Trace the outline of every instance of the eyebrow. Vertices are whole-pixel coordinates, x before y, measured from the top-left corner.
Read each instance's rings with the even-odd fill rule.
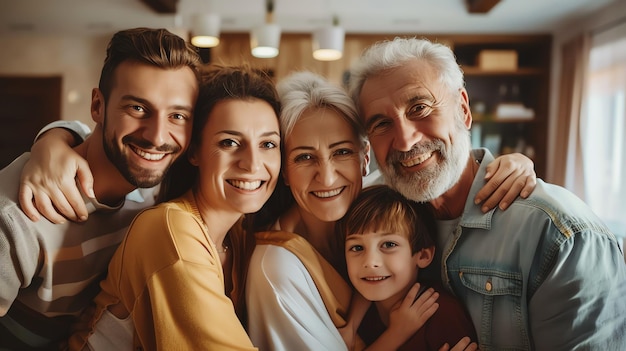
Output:
[[[359,236],[367,235],[364,233],[351,233],[346,236],[346,241],[351,240],[356,240],[354,237],[358,235]],[[401,233],[391,232],[385,232],[383,233],[376,233],[378,234],[382,236],[382,237],[394,235],[407,236]]]
[[[153,105],[149,100],[132,95],[123,95],[121,99],[122,101],[126,100],[135,101],[144,105],[150,106],[154,106]],[[178,110],[184,110],[189,112],[193,112],[193,107],[189,105],[173,105],[167,107],[173,109]]]
[[[366,123],[366,131],[369,131],[373,125],[377,123],[380,120],[387,118],[387,116],[382,114],[375,114],[368,119]]]
[[[420,94],[412,96],[404,101],[404,105],[410,106],[418,101],[423,100],[435,101],[434,97],[430,94]],[[372,116],[367,120],[365,128],[368,132],[372,126],[377,122],[382,119],[389,118],[384,114],[380,113]]]
[[[343,144],[348,144],[355,145],[355,143],[353,141],[349,140],[343,140],[330,144],[329,147],[331,149],[335,147],[339,146]],[[315,150],[315,148],[311,146],[297,146],[299,147],[295,147],[292,151],[299,150]]]
[[[233,130],[221,130],[223,131],[219,131],[215,134],[221,134],[221,133],[239,136],[243,136],[243,133]],[[278,132],[274,131],[267,131],[269,132],[262,133],[261,136],[262,137],[276,136],[280,137],[280,135]]]

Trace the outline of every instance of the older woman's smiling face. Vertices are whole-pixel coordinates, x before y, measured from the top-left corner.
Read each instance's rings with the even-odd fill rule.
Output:
[[[325,222],[335,221],[341,218],[360,191],[362,186],[362,171],[363,149],[360,141],[349,123],[337,112],[331,109],[321,108],[306,110],[295,126],[291,134],[285,137],[284,158],[284,176],[300,209]]]

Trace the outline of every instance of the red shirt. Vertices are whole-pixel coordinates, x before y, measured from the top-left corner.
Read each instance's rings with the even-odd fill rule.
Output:
[[[448,292],[439,284],[430,284],[439,293],[439,297],[437,301],[439,308],[431,318],[405,343],[397,350],[438,350],[443,344],[448,343],[452,348],[462,337],[469,336],[473,341],[477,342],[476,332],[470,317],[465,308],[458,299]],[[372,344],[384,331],[386,327],[382,322],[378,314],[376,307],[373,303],[359,327],[358,332],[364,342],[368,345]]]

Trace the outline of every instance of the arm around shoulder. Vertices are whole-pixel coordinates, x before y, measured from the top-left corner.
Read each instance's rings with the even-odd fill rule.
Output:
[[[474,202],[478,205],[482,203],[481,210],[487,212],[497,206],[502,210],[506,210],[513,201],[519,196],[523,198],[527,198],[537,185],[537,178],[534,169],[534,164],[531,159],[520,153],[500,155],[492,162],[488,164],[485,176],[486,184],[479,191],[474,198]]]
[[[67,121],[69,120],[59,120],[50,123],[43,127],[37,134],[35,138],[34,143],[35,143],[39,140],[41,136],[49,131],[54,130],[62,133],[58,135],[66,140],[67,140],[69,146],[74,146],[80,143],[86,139],[91,133],[91,129],[84,123],[77,120]]]
[[[89,134],[89,128],[81,122],[75,121],[56,121],[43,128],[38,135],[36,141],[31,150],[31,157],[22,171],[19,194],[20,203],[25,214],[34,221],[38,221],[41,214],[53,223],[61,223],[68,219],[73,221],[86,220],[88,213],[77,184],[76,178],[86,196],[94,197],[93,188],[93,177],[86,161],[72,149],[72,146],[83,141]]]

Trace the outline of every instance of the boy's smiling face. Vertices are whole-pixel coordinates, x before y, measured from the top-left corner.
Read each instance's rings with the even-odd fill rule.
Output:
[[[418,269],[420,262],[420,252],[412,254],[411,245],[406,235],[399,233],[390,233],[382,231],[351,234],[346,237],[346,260],[349,277],[355,288],[367,299],[371,301],[386,301],[394,303],[402,299],[417,280]]]

